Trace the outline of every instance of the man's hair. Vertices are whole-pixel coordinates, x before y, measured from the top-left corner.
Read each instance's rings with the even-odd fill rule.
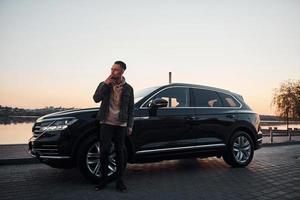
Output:
[[[121,69],[122,67],[125,72],[126,68],[126,64],[124,62],[120,61],[115,61],[114,65],[115,64],[116,64],[120,65]]]

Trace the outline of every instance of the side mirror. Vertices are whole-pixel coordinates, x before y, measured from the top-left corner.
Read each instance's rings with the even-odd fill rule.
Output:
[[[158,98],[154,99],[152,102],[151,100],[150,107],[151,108],[156,108],[163,107],[167,107],[168,103],[168,101],[164,99]]]

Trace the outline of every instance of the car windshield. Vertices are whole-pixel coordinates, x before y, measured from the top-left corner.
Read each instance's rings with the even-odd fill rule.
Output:
[[[134,98],[134,103],[138,102],[140,100],[144,97],[146,96],[155,90],[159,88],[159,86],[155,86],[157,87],[151,87],[139,90],[136,92],[135,91]]]

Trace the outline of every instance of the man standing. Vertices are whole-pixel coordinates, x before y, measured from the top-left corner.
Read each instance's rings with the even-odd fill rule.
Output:
[[[116,188],[124,193],[127,189],[127,188],[122,179],[122,174],[123,176],[125,162],[124,158],[125,138],[127,133],[131,136],[133,124],[134,98],[133,89],[125,80],[123,74],[126,69],[126,64],[121,61],[116,61],[112,67],[110,76],[99,84],[94,94],[93,98],[96,103],[102,101],[96,117],[99,121],[100,125],[100,160],[101,166],[100,168],[102,176],[95,190],[100,190],[106,186],[108,179],[108,159],[111,143],[112,140],[115,146],[116,158],[116,175],[117,179],[116,184]]]

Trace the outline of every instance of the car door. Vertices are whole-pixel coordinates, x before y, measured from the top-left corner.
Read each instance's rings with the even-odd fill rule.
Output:
[[[188,133],[190,129],[189,119],[193,117],[194,113],[192,108],[190,108],[190,99],[189,88],[185,87],[168,87],[161,90],[148,99],[145,103],[143,107],[139,108],[139,119],[135,119],[135,142],[137,150],[137,153],[147,154],[156,153],[160,151],[164,151],[171,148],[177,147],[185,145],[185,141],[188,137]],[[161,98],[168,101],[167,107],[158,108],[156,114],[151,114],[149,106],[150,102],[157,98]]]
[[[225,107],[223,101],[220,96],[216,91],[204,89],[192,88],[191,91],[191,106],[195,107],[195,115],[192,122],[191,135],[192,139],[194,137],[198,144],[205,145],[213,147],[221,147],[225,146],[226,142],[226,138],[228,137],[229,131],[235,121],[234,115],[229,107]]]

